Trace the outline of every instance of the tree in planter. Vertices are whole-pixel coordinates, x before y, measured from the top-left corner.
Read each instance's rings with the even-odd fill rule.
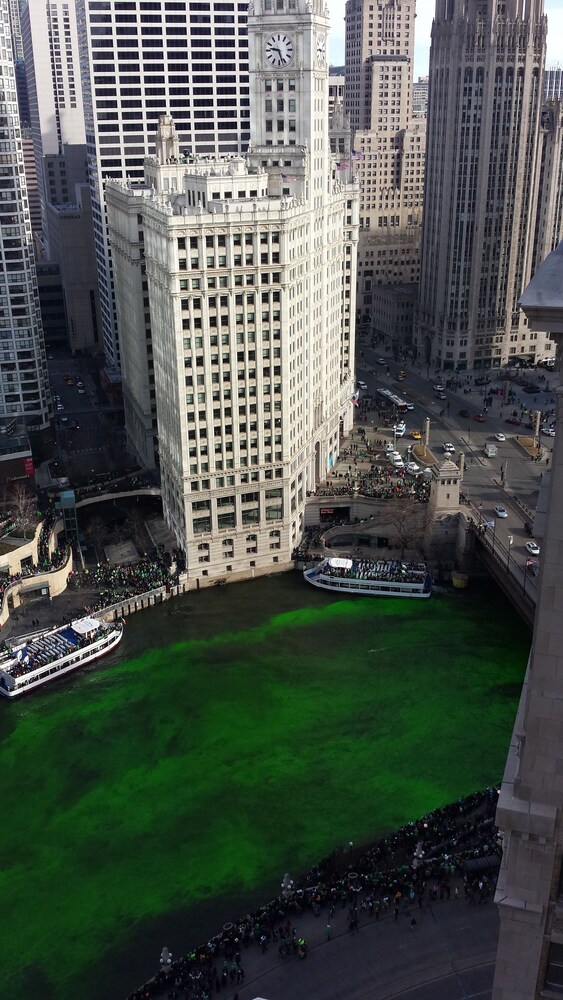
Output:
[[[100,552],[101,546],[106,530],[105,525],[102,519],[99,515],[95,515],[88,521],[88,533],[90,534],[96,552],[96,556],[98,563],[100,560]]]
[[[21,533],[24,539],[28,539],[28,532],[32,532],[36,525],[38,517],[36,498],[26,483],[14,483],[10,490],[9,497],[9,504],[11,508],[16,529]]]
[[[137,509],[132,508],[128,515],[125,525],[132,537],[137,547],[140,548],[143,543],[143,537],[144,519]]]
[[[376,518],[379,522],[391,525],[394,531],[389,540],[391,546],[400,550],[400,558],[403,559],[405,551],[410,548],[414,548],[418,552],[422,552],[423,540],[421,513],[423,507],[414,496],[388,501],[388,509]]]

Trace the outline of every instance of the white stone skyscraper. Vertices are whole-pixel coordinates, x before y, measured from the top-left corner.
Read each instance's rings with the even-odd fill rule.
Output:
[[[15,71],[9,20],[8,0],[0,0],[0,71],[2,82],[0,89],[0,173],[2,192],[0,204],[0,418],[22,419],[36,446],[41,435],[48,430],[50,421],[47,370],[33,250],[31,226],[24,169],[24,160],[16,91]]]
[[[105,178],[143,178],[143,158],[154,151],[155,132],[161,113],[173,115],[183,151],[213,155],[245,151],[249,136],[247,3],[177,0],[93,0],[76,0],[81,57],[88,154],[99,278],[104,347],[107,361],[119,369],[120,357],[104,199]]]
[[[247,155],[218,158],[182,154],[173,118],[163,115],[158,128],[155,157],[146,159],[144,185],[109,182],[106,191],[120,315],[124,315],[124,369],[131,367],[141,401],[147,388],[137,355],[143,270],[146,274],[151,329],[163,510],[179,545],[187,552],[190,581],[252,575],[291,566],[293,549],[301,541],[307,493],[325,478],[339,454],[341,438],[353,424],[355,279],[359,189],[350,179],[349,161],[331,153],[328,119],[327,14],[324,0],[257,0],[248,15],[251,113],[251,142]]]
[[[498,368],[512,359],[544,357],[547,336],[529,329],[517,303],[531,276],[539,181],[539,145],[547,24],[541,0],[437,0],[430,55],[426,171],[419,303],[413,342],[419,358],[440,369]]]

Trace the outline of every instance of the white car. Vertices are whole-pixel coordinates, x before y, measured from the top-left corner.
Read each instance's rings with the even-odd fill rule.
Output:
[[[420,468],[414,461],[410,461],[405,464],[405,471],[410,474],[413,475],[417,474],[420,470]]]
[[[357,380],[356,384],[359,389],[363,390],[367,390],[367,385],[364,381],[360,380]]]
[[[555,437],[556,432],[554,428],[552,427],[543,426],[541,429],[543,434],[550,437]]]
[[[408,411],[413,411],[414,409],[414,404],[412,403],[406,403],[406,407]]]
[[[535,541],[531,540],[525,543],[525,547],[528,553],[534,556],[540,556],[540,547]]]
[[[505,434],[501,432],[497,432],[495,435],[495,439],[500,442],[505,442],[506,438]]]
[[[391,454],[391,453],[395,452],[395,450],[392,442],[387,442],[385,446],[385,450],[387,454]]]
[[[406,426],[403,422],[398,424],[394,425],[393,430],[396,436],[401,437],[406,433]]]
[[[445,454],[448,454],[455,453],[456,450],[454,445],[450,442],[447,442],[443,444],[443,450]]]
[[[434,391],[438,393],[442,393],[444,391],[444,387],[440,384],[434,384],[433,387]]]
[[[399,455],[393,457],[393,464],[395,468],[399,469],[404,467],[404,463],[402,457]]]
[[[493,509],[495,514],[500,518],[504,518],[508,517],[507,511],[504,506],[500,505],[496,505]]]

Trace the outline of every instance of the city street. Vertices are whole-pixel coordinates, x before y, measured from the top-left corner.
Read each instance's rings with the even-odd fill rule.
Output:
[[[463,453],[465,466],[462,491],[474,506],[474,513],[487,527],[488,537],[495,536],[495,543],[525,576],[530,555],[525,546],[531,540],[523,525],[533,523],[538,497],[551,456],[553,438],[541,435],[542,457],[540,462],[532,461],[516,440],[518,434],[533,435],[525,426],[529,418],[525,416],[520,427],[507,424],[506,419],[515,409],[520,413],[521,405],[530,410],[551,410],[554,406],[554,397],[550,386],[556,379],[555,375],[546,373],[545,390],[535,395],[527,394],[521,387],[510,383],[516,400],[510,404],[504,402],[502,392],[493,396],[494,401],[486,413],[484,422],[475,421],[475,415],[484,413],[483,399],[485,392],[505,384],[497,381],[498,371],[481,372],[476,375],[490,378],[490,385],[475,387],[473,373],[461,373],[457,378],[465,384],[453,391],[447,388],[445,380],[456,376],[432,373],[425,365],[420,368],[408,361],[396,362],[378,348],[360,345],[357,356],[357,377],[367,384],[366,394],[376,396],[377,390],[385,387],[415,407],[402,416],[408,426],[405,436],[399,440],[397,447],[402,454],[414,443],[408,436],[413,429],[424,433],[425,417],[430,419],[430,448],[437,457],[443,457],[443,443],[450,442],[456,447],[452,457],[458,464]],[[484,452],[485,444],[495,444],[497,455],[488,459]],[[504,507],[508,516],[500,518],[494,511],[495,505]],[[495,440],[497,431],[505,435],[505,441]],[[536,379],[536,373],[530,369],[530,378]],[[440,394],[435,386],[442,386]],[[385,364],[377,363],[384,358]]]
[[[98,363],[93,359],[49,356],[49,374],[55,409],[55,431],[61,462],[73,476],[83,477],[112,472],[116,466],[112,456],[111,445],[115,440],[115,408],[110,406],[101,394],[98,385]],[[65,379],[65,375],[70,376],[71,384]]]

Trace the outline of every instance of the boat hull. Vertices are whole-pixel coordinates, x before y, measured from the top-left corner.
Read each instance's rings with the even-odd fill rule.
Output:
[[[66,657],[49,665],[49,669],[38,676],[34,677],[31,673],[28,678],[24,675],[18,678],[14,687],[9,689],[0,682],[0,695],[9,699],[13,699],[44,686],[50,682],[109,654],[121,641],[123,634],[123,625],[116,625],[111,633],[101,639],[90,647],[80,649]]]

